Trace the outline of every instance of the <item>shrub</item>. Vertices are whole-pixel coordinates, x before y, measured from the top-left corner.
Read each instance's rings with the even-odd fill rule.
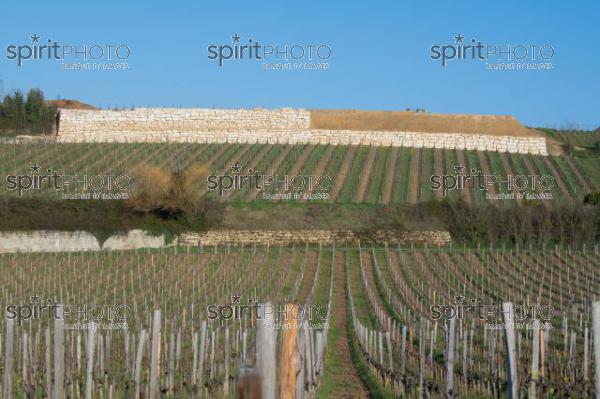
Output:
[[[141,164],[134,167],[130,174],[134,182],[133,187],[133,191],[127,201],[127,205],[134,210],[144,212],[150,212],[163,206],[169,192],[171,181],[171,175],[158,167],[144,164]]]
[[[168,172],[156,166],[141,164],[134,168],[131,174],[134,181],[133,185],[134,189],[126,203],[132,209],[145,213],[152,212],[167,218],[196,214],[204,212],[204,201],[202,197],[201,181],[206,177],[208,171],[205,167],[198,165],[185,169],[178,169]]]
[[[571,143],[566,143],[561,145],[562,150],[565,156],[570,157],[572,157],[574,148],[574,145]]]
[[[599,206],[600,204],[600,191],[595,191],[597,192],[592,192],[585,195],[584,199],[584,203],[590,205],[595,206]]]

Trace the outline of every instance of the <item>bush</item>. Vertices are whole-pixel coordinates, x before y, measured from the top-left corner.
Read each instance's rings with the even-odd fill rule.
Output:
[[[168,172],[156,166],[141,164],[134,168],[131,174],[134,189],[126,203],[128,207],[137,211],[147,213],[155,213],[167,218],[178,217],[184,215],[192,215],[204,212],[204,201],[202,197],[201,181],[207,176],[207,169],[199,165],[182,170],[178,169]]]
[[[595,191],[597,192],[592,192],[585,195],[584,199],[584,203],[588,205],[596,206],[600,206],[600,191]]]
[[[572,157],[573,153],[574,147],[572,143],[566,143],[561,145],[562,150],[565,156],[570,157]]]

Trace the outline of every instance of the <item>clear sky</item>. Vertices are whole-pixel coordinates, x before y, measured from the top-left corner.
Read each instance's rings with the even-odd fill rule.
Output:
[[[74,98],[97,106],[278,107],[381,109],[425,108],[432,112],[454,113],[509,114],[531,126],[557,126],[575,124],[585,128],[600,127],[600,96],[599,1],[509,1],[493,2],[471,1],[266,1],[95,1],[35,1],[6,2],[2,5],[0,75],[4,94],[13,89],[43,88],[49,98]],[[517,70],[507,71],[487,70],[481,61],[451,60],[446,68],[430,58],[430,46],[456,44],[454,35],[465,36],[465,43],[475,38],[485,44],[522,44],[549,45],[554,48],[553,69],[544,71]],[[328,70],[264,70],[259,61],[229,61],[222,67],[208,57],[207,46],[231,44],[233,34],[265,44],[328,44],[332,50]],[[27,60],[20,69],[15,60],[6,59],[9,45],[33,45],[30,36],[39,35],[42,43],[50,37],[62,45],[124,44],[131,48],[127,71],[75,71],[62,69],[60,62],[49,60]]]

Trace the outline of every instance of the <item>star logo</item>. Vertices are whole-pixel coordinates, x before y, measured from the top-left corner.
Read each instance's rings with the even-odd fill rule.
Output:
[[[465,298],[464,296],[459,294],[460,295],[455,295],[454,298],[455,303],[461,303],[463,302]]]
[[[458,43],[463,43],[464,38],[465,37],[460,34],[458,34],[453,38],[455,38],[455,42]]]
[[[39,42],[40,36],[39,36],[36,34],[35,34],[30,37],[31,38],[31,42],[34,43],[35,43]]]
[[[238,294],[234,294],[236,295],[231,296],[231,299],[233,303],[240,303],[240,298],[242,297]]]
[[[235,164],[231,166],[230,171],[231,169],[231,173],[235,174],[239,174],[241,171],[242,167],[236,162]]]
[[[465,166],[464,166],[460,164],[454,166],[454,173],[457,174],[462,174],[465,170]]]
[[[30,169],[32,173],[39,173],[41,168],[37,163],[35,164],[30,166]]]
[[[235,35],[231,36],[233,44],[234,43],[239,43],[240,41],[240,36],[236,33]]]
[[[34,296],[30,296],[30,302],[36,304],[37,302],[37,304],[41,303],[41,297],[36,295],[32,295]]]

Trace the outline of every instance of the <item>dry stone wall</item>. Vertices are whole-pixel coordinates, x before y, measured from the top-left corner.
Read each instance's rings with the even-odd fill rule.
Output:
[[[544,137],[525,137],[443,133],[397,132],[339,130],[310,129],[310,112],[302,109],[251,110],[140,108],[133,110],[112,111],[108,110],[78,110],[62,109],[58,137],[58,142],[178,142],[201,143],[261,143],[363,145],[475,150],[548,155]]]
[[[395,244],[425,244],[437,246],[448,245],[451,241],[451,235],[446,231],[378,231],[361,233],[349,231],[315,230],[299,230],[289,231],[267,230],[256,231],[250,230],[216,230],[199,233],[192,233],[182,234],[178,239],[178,244],[188,246],[234,244],[286,245],[296,243],[306,243],[337,244],[348,243],[355,244],[359,242],[373,242]]]

